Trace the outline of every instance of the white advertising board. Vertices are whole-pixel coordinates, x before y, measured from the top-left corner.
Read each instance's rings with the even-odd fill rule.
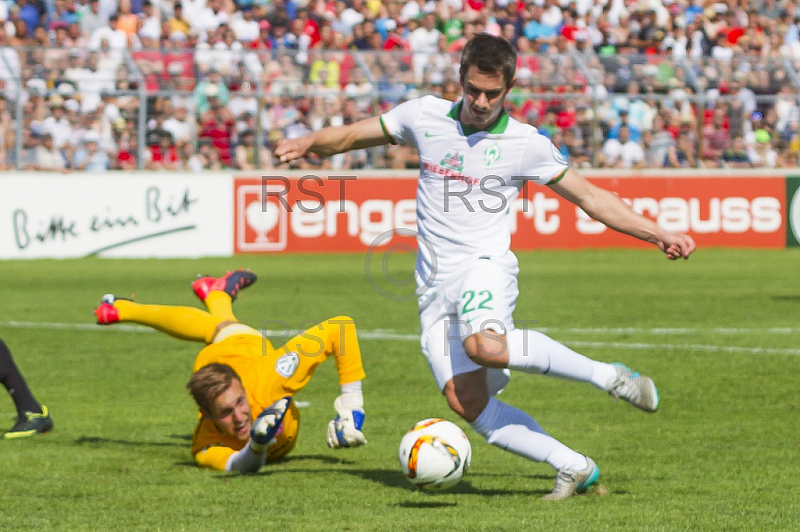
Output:
[[[231,256],[233,252],[233,189],[232,176],[228,174],[198,175],[174,174],[127,174],[118,173],[99,176],[80,174],[0,174],[0,259],[73,258],[92,256],[121,258]]]

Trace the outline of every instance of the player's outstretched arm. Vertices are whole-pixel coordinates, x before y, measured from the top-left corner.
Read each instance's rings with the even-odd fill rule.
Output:
[[[334,127],[327,127],[313,132],[305,136],[294,139],[282,139],[278,144],[275,150],[275,155],[282,163],[289,162],[304,156],[308,151],[323,156],[328,156],[356,149],[361,149],[391,143],[391,138],[385,133],[378,117],[372,117],[349,125]]]
[[[558,194],[581,208],[592,218],[615,230],[654,244],[672,260],[681,258],[688,259],[696,247],[694,240],[689,235],[668,232],[653,221],[637,213],[616,195],[591,183],[578,174],[575,170],[569,169],[564,177],[550,187]]]

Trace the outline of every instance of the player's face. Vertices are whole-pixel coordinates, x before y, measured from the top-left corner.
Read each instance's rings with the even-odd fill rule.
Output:
[[[251,407],[243,387],[238,380],[234,379],[230,387],[216,398],[211,407],[210,417],[220,431],[226,435],[245,442],[250,439],[251,419]]]
[[[499,116],[503,109],[507,89],[501,72],[483,72],[474,65],[469,67],[463,83],[464,89],[464,100],[460,118],[462,123],[481,129],[489,127]]]

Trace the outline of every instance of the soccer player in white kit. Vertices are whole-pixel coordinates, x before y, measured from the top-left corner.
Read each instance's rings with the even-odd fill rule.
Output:
[[[527,181],[547,186],[608,227],[656,245],[669,259],[688,258],[696,247],[691,237],[662,230],[655,222],[636,213],[617,196],[586,181],[563,158],[550,141],[531,126],[516,121],[505,113],[504,100],[514,81],[516,55],[510,44],[501,38],[482,33],[472,38],[462,52],[460,75],[464,98],[457,104],[431,96],[406,101],[383,115],[345,126],[321,129],[301,138],[281,141],[274,152],[283,163],[312,152],[323,156],[390,143],[404,142],[418,148],[421,168],[417,192],[418,253],[415,271],[421,327],[421,345],[436,381],[451,408],[491,444],[537,462],[546,462],[558,471],[554,489],[544,499],[559,500],[584,491],[600,477],[595,462],[548,435],[530,415],[497,399],[496,395],[507,385],[511,369],[589,383],[650,413],[657,409],[659,400],[654,381],[619,364],[609,364],[589,359],[535,330],[515,328],[512,316],[518,294],[516,257],[510,250],[509,207]]]

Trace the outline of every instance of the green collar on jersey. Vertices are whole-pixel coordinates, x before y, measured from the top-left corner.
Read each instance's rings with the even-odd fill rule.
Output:
[[[465,136],[471,135],[480,131],[484,131],[493,134],[500,134],[504,133],[509,121],[509,116],[503,108],[497,120],[488,127],[484,129],[479,129],[473,126],[464,124],[460,122],[460,115],[463,104],[463,100],[457,103],[448,113],[447,116],[460,123]]]

